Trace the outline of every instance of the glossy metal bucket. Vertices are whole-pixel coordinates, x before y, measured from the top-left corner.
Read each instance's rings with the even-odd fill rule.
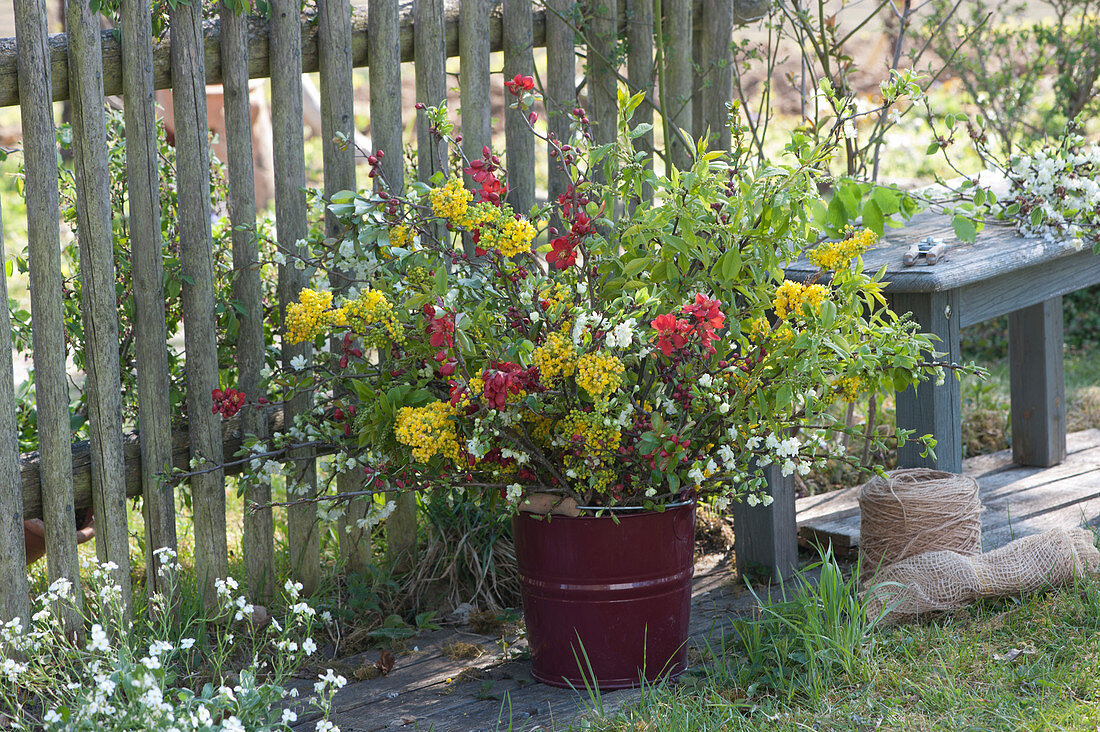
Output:
[[[629,688],[665,676],[676,676],[686,668],[693,562],[695,510],[692,502],[669,507],[663,512],[619,512],[617,523],[608,515],[597,517],[540,517],[521,512],[512,520],[534,678],[551,686],[584,688],[586,683],[605,689]]]

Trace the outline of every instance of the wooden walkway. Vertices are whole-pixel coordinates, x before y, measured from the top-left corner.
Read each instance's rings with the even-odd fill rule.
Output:
[[[378,650],[330,663],[350,684],[336,696],[334,721],[346,732],[375,732],[388,729],[432,730],[436,732],[469,732],[551,730],[568,729],[591,709],[591,700],[583,689],[578,692],[548,687],[533,681],[527,660],[509,660],[496,638],[476,635],[462,628],[451,628],[423,635],[409,642],[407,650],[398,654],[393,669],[385,676],[358,681],[354,679],[373,674]],[[982,518],[986,549],[1003,545],[1013,538],[1058,526],[1100,525],[1100,429],[1068,435],[1068,457],[1061,465],[1044,469],[1013,466],[1010,451],[968,459],[963,471],[978,478],[985,510]],[[715,555],[703,559],[696,567],[692,616],[693,661],[709,638],[718,639],[730,619],[751,612],[755,600],[734,577],[728,558]],[[859,516],[855,488],[801,499],[797,502],[801,536],[831,539],[837,549],[858,547]],[[480,646],[485,655],[469,660],[452,659],[446,651],[458,642]],[[636,692],[626,690],[603,694],[602,705],[606,712],[630,700]],[[312,731],[316,717],[302,715],[295,729]],[[301,680],[303,694],[310,692],[312,680]],[[512,650],[524,648],[522,640]]]
[[[1050,468],[1021,467],[1012,463],[1011,449],[963,461],[963,473],[978,479],[984,511],[982,516],[983,548],[988,550],[1002,546],[1013,539],[1055,528],[1081,525],[1100,526],[1100,430],[1092,429],[1067,435],[1067,458],[1061,463]],[[840,551],[854,552],[858,548],[859,532],[858,486],[844,490],[798,499],[797,508],[800,541],[805,545],[830,542]]]

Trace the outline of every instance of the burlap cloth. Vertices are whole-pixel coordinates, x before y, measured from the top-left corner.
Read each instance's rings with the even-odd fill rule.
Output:
[[[1052,530],[1016,540],[999,549],[981,555],[966,555],[952,551],[934,551],[916,555],[886,567],[875,575],[872,586],[865,594],[864,601],[868,617],[874,619],[887,609],[884,622],[902,622],[930,612],[953,610],[978,599],[1005,596],[1068,584],[1077,578],[1096,573],[1100,564],[1100,554],[1095,545],[1095,536],[1086,528]]]

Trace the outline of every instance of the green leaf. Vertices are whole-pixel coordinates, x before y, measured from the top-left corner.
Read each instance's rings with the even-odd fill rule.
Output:
[[[970,219],[964,216],[957,215],[952,218],[952,224],[956,237],[962,242],[972,243],[976,240],[977,230],[975,223]]]
[[[863,221],[863,225],[880,236],[883,234],[884,226],[884,218],[883,213],[876,201],[872,199],[865,202],[862,212]]]

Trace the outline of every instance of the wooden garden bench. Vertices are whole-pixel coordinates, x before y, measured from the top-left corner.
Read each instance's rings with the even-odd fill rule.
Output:
[[[884,290],[892,309],[900,313],[911,312],[923,331],[937,336],[944,361],[960,363],[960,328],[1008,314],[1013,461],[1021,465],[1045,467],[1060,463],[1066,455],[1062,296],[1100,282],[1100,257],[1087,248],[1079,251],[1066,243],[1024,238],[1008,227],[988,225],[974,244],[964,244],[955,237],[949,217],[928,213],[916,216],[905,228],[890,232],[864,256],[865,272],[876,272],[885,265]],[[899,450],[898,467],[931,467],[952,472],[962,471],[961,400],[959,380],[948,374],[942,386],[929,382],[896,394],[897,425],[936,437],[935,457],[921,458],[919,445],[906,445]],[[768,567],[775,575],[788,576],[798,562],[793,483],[775,473],[769,475],[774,501],[771,507],[740,507],[736,511],[739,565]],[[945,256],[935,265],[904,266],[902,256],[911,245],[928,237],[941,238],[948,246]],[[786,269],[787,278],[805,282],[817,274],[817,268],[801,258]]]

